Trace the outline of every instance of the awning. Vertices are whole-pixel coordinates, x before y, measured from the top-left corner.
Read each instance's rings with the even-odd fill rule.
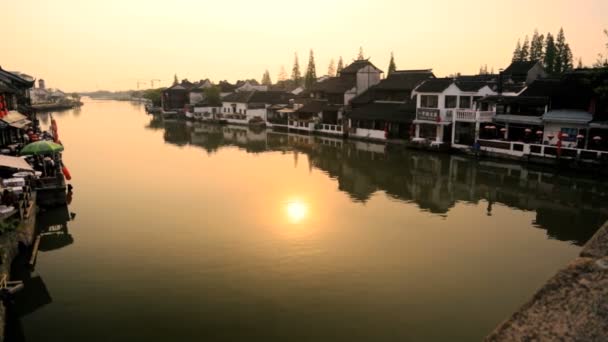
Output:
[[[592,114],[582,110],[551,110],[546,113],[541,117],[544,122],[575,124],[587,125],[593,118]]]
[[[295,110],[290,108],[283,108],[285,109],[281,109],[276,112],[280,113],[291,113],[295,112]]]
[[[598,122],[593,122],[589,123],[589,127],[592,128],[604,129],[608,129],[608,121],[596,121]]]
[[[0,155],[0,167],[12,168],[13,169],[19,170],[34,171],[31,165],[28,164],[23,158],[3,155]]]
[[[17,128],[22,129],[30,125],[31,121],[24,115],[16,111],[9,111],[7,115],[2,118],[1,119],[1,120],[9,125]]]
[[[536,125],[542,125],[541,117],[537,116],[516,115],[508,114],[499,114],[494,117],[494,121],[499,122],[519,124]]]

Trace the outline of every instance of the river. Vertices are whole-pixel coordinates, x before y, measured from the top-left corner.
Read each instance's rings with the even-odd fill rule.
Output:
[[[35,280],[27,300],[19,299],[15,305],[8,341],[449,341],[480,340],[526,301],[553,274],[572,259],[608,216],[608,184],[586,177],[528,168],[521,165],[404,150],[398,147],[237,127],[167,122],[146,115],[141,104],[88,99],[82,108],[54,114],[65,149],[64,160],[73,177],[73,200],[69,208],[40,214],[41,228],[61,230],[63,239],[42,247],[34,271],[23,276]],[[39,115],[43,126],[49,126],[49,115]]]

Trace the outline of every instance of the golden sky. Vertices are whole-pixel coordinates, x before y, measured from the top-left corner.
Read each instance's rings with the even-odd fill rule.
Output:
[[[351,0],[312,0],[302,1],[280,0],[169,0],[21,0],[2,2],[3,43],[0,54],[0,64],[4,69],[25,72],[37,78],[44,78],[48,86],[70,91],[136,89],[138,80],[162,79],[161,85],[169,85],[174,75],[192,80],[209,78],[213,81],[252,78],[260,79],[266,68],[275,82],[282,64],[290,75],[294,52],[299,53],[301,69],[306,67],[309,48],[314,50],[318,75],[326,74],[330,59],[342,56],[347,64],[355,57],[360,46],[375,65],[386,71],[391,50],[395,55],[398,69],[433,68],[436,75],[443,76],[457,72],[475,74],[483,63],[496,70],[507,66],[518,38],[531,35],[536,27],[541,33],[556,32],[563,26],[576,61],[580,56],[585,64],[592,64],[598,53],[605,53],[606,39],[601,30],[608,27],[608,1],[604,0]]]

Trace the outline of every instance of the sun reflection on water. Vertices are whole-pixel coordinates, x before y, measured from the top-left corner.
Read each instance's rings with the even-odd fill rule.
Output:
[[[286,207],[286,213],[288,218],[290,222],[294,223],[298,223],[302,221],[307,217],[308,213],[308,206],[304,203],[297,200],[287,202]]]

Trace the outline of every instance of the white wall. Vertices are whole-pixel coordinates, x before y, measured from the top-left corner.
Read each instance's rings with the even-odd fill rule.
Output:
[[[384,130],[372,130],[368,129],[356,128],[356,133],[355,131],[354,136],[371,139],[380,140],[386,140],[385,134]]]
[[[221,114],[245,114],[247,110],[247,105],[248,104],[244,103],[222,102],[222,107]],[[236,103],[236,112],[232,112],[232,105]],[[225,113],[224,108],[227,108]]]
[[[557,144],[558,140],[557,136],[558,132],[561,132],[561,128],[569,128],[584,129],[588,127],[586,125],[574,124],[552,123],[546,122],[548,123],[544,123],[543,142],[548,140],[550,145],[554,145]],[[577,142],[576,141],[568,142],[564,141],[562,145],[563,146],[568,148],[570,144],[576,146]],[[552,135],[555,136],[551,139],[548,138],[548,135]]]
[[[199,102],[203,100],[203,93],[194,92],[190,92],[189,95],[189,103],[192,105],[194,105]]]
[[[379,83],[381,79],[381,71],[369,65],[360,69],[357,73],[357,83],[356,81],[357,88],[356,90],[358,95],[364,92],[370,87]]]

